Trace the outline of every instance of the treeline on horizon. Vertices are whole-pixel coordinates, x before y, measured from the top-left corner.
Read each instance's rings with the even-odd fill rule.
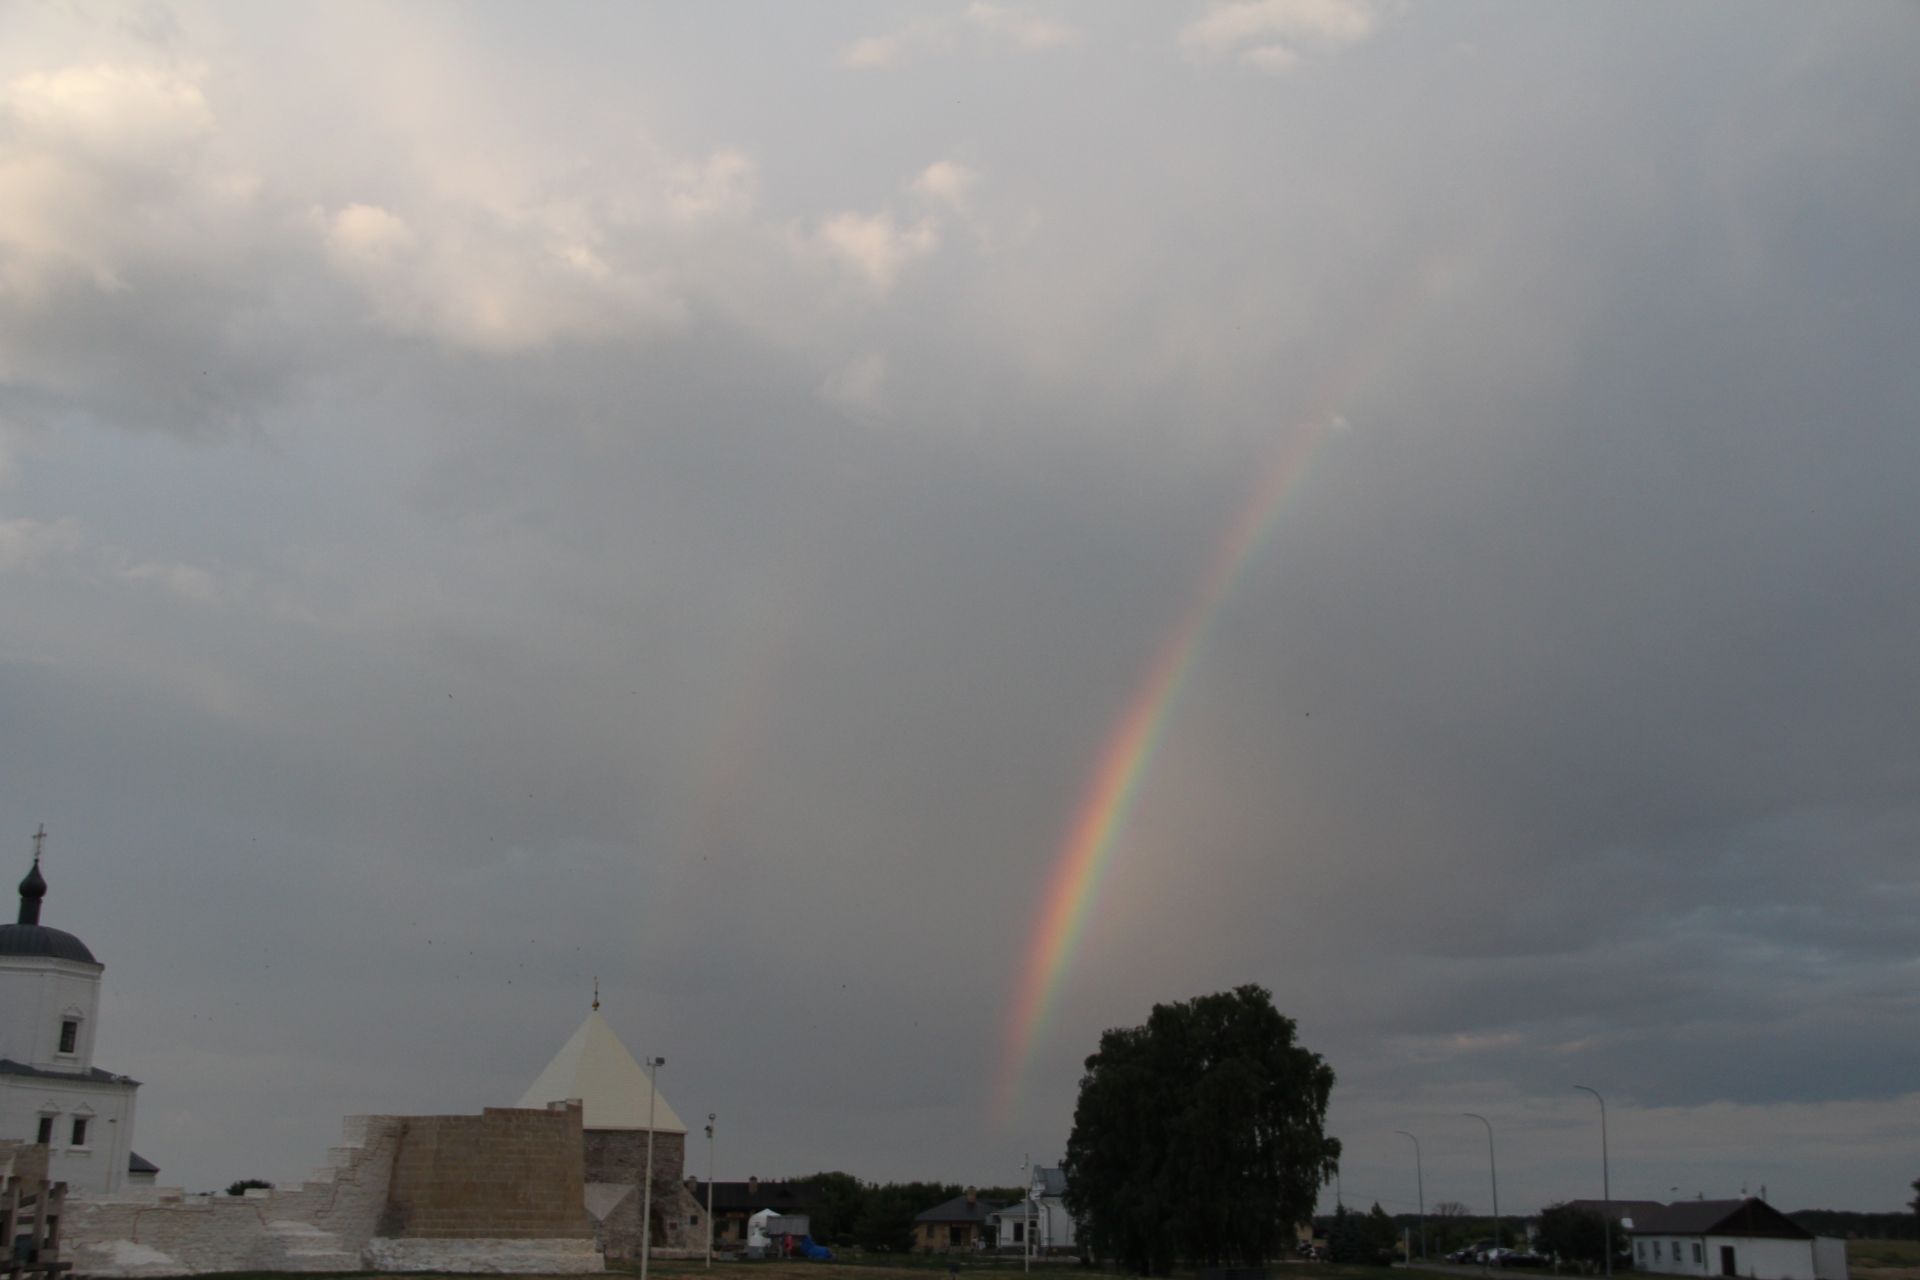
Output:
[[[1819,1209],[1788,1211],[1785,1216],[1816,1235],[1856,1239],[1920,1240],[1920,1213],[1895,1211],[1873,1212]],[[1428,1214],[1426,1221],[1430,1253],[1448,1251],[1493,1235],[1493,1219],[1489,1216]],[[1418,1214],[1401,1212],[1387,1215],[1396,1231],[1413,1231],[1417,1249],[1421,1219]],[[1518,1224],[1540,1224],[1540,1213],[1529,1215],[1509,1215],[1501,1219],[1509,1236]],[[1334,1221],[1334,1214],[1316,1214],[1315,1227],[1323,1229]],[[1441,1242],[1451,1242],[1443,1251]]]
[[[812,1237],[818,1242],[836,1247],[854,1247],[873,1252],[906,1252],[911,1249],[914,1220],[919,1213],[967,1193],[966,1185],[932,1182],[870,1183],[843,1171],[825,1171],[787,1180],[804,1190],[810,1213]],[[1025,1193],[1020,1186],[974,1188],[979,1201],[996,1206],[1017,1202]]]
[[[1786,1216],[1802,1227],[1819,1235],[1859,1239],[1920,1239],[1920,1212],[1865,1212],[1816,1209],[1790,1212]]]

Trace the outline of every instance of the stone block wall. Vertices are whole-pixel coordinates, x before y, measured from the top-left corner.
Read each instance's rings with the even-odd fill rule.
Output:
[[[186,1196],[176,1189],[130,1189],[111,1199],[69,1199],[62,1227],[62,1255],[80,1275],[110,1277],[172,1276],[231,1271],[347,1272],[373,1266],[396,1270],[539,1273],[599,1272],[604,1268],[582,1200],[580,1112],[489,1111],[480,1116],[348,1117],[343,1142],[330,1153],[331,1162],[297,1187],[249,1191],[243,1196]],[[464,1227],[455,1237],[430,1233]]]
[[[585,1209],[580,1112],[576,1107],[543,1111],[489,1108],[479,1116],[431,1116],[407,1118],[378,1235],[404,1239],[592,1239],[594,1226]]]
[[[651,1215],[654,1225],[652,1236],[655,1248],[682,1249],[704,1241],[704,1228],[695,1228],[693,1219],[704,1211],[687,1193],[683,1181],[685,1134],[655,1132],[652,1166]],[[647,1166],[647,1132],[618,1130],[586,1130],[584,1136],[586,1181],[593,1183],[640,1186]],[[623,1259],[640,1256],[642,1196],[636,1193],[618,1202],[601,1222],[599,1238],[608,1258]]]
[[[70,1198],[63,1228],[63,1255],[80,1275],[151,1276],[239,1270],[338,1271],[358,1269],[366,1243],[372,1238],[387,1199],[388,1181],[404,1123],[400,1117],[348,1117],[341,1145],[330,1152],[331,1162],[295,1188],[251,1191],[244,1196],[187,1196],[177,1189],[131,1189],[111,1199]]]

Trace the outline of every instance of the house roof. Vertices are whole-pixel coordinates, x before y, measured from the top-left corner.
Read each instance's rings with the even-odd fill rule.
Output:
[[[915,1221],[929,1223],[976,1223],[984,1225],[988,1218],[1004,1207],[962,1195],[937,1205],[916,1215]]]
[[[1811,1240],[1813,1235],[1759,1198],[1681,1201],[1634,1215],[1630,1233],[1634,1235],[1710,1235]]]
[[[1565,1202],[1564,1208],[1577,1212],[1595,1214],[1605,1217],[1610,1213],[1615,1220],[1631,1219],[1637,1222],[1642,1215],[1663,1210],[1665,1206],[1663,1202],[1648,1200],[1616,1200],[1576,1199]]]
[[[754,1185],[744,1181],[714,1181],[712,1185],[714,1214],[744,1211],[751,1213],[771,1208],[782,1213],[806,1211],[812,1206],[804,1187],[799,1183],[761,1181]],[[694,1180],[689,1192],[697,1202],[703,1205],[707,1203],[707,1183]]]
[[[138,1085],[138,1081],[97,1068],[90,1068],[84,1071],[63,1071],[40,1068],[6,1059],[0,1059],[0,1075],[35,1078],[66,1083],[91,1083],[117,1085]]]
[[[1034,1171],[1035,1175],[1035,1183],[1042,1195],[1050,1197],[1059,1197],[1065,1194],[1067,1185],[1064,1170],[1056,1167],[1036,1167]]]
[[[522,1108],[543,1109],[550,1103],[578,1099],[582,1104],[582,1126],[588,1130],[647,1130],[651,1095],[653,1131],[685,1134],[686,1128],[662,1095],[651,1089],[648,1075],[595,1008],[533,1082],[517,1105]]]

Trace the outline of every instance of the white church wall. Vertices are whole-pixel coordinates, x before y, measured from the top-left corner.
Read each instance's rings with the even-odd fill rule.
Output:
[[[0,1076],[0,1137],[36,1142],[42,1117],[52,1118],[50,1177],[67,1183],[75,1194],[111,1195],[125,1183],[136,1106],[134,1086],[28,1076]],[[74,1120],[86,1119],[84,1140],[77,1145],[72,1141]]]
[[[82,1071],[91,1065],[101,968],[77,961],[38,956],[34,957],[0,957],[0,1057],[24,1065],[53,1070]],[[80,1025],[74,1053],[59,1053],[61,1022],[69,1009],[76,1012]]]

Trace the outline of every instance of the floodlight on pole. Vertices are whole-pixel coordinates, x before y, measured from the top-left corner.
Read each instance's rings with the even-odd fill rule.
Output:
[[[657,1092],[656,1071],[667,1061],[662,1057],[649,1056],[644,1062],[649,1081],[649,1095],[646,1162],[643,1190],[641,1280],[646,1280],[650,1261],[651,1231],[650,1203],[654,1169],[654,1129]]]
[[[1427,1238],[1424,1215],[1424,1199],[1423,1174],[1419,1139],[1410,1132],[1397,1129],[1396,1133],[1409,1138],[1413,1143],[1416,1155],[1416,1167],[1417,1189],[1420,1220],[1421,1257],[1424,1261],[1427,1256]]]
[[[1605,1101],[1602,1095],[1593,1087],[1575,1084],[1574,1089],[1592,1094],[1599,1103],[1601,1119],[1603,1159],[1603,1211],[1605,1262],[1605,1275],[1610,1278],[1613,1273],[1613,1252],[1611,1244],[1611,1228],[1613,1224],[1610,1195],[1610,1174]]]
[[[705,1266],[711,1269],[713,1236],[713,1217],[712,1210],[714,1179],[714,1153],[716,1113],[709,1112],[705,1132],[709,1142],[709,1177],[707,1182],[706,1217]]]
[[[1027,1184],[1025,1191],[1025,1225],[1023,1235],[1023,1272],[1030,1272],[1031,1268],[1033,1238],[1033,1179],[1031,1158],[1030,1154],[1023,1156],[1023,1177]]]
[[[1467,1117],[1479,1120],[1486,1126],[1488,1135],[1490,1171],[1493,1204],[1494,1224],[1494,1246],[1497,1250],[1500,1246],[1501,1237],[1497,1185],[1497,1164],[1495,1160],[1493,1127],[1487,1117],[1474,1113],[1462,1113]]]

